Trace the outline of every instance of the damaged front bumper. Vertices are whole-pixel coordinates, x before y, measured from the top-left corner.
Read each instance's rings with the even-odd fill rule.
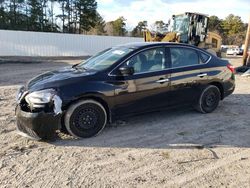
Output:
[[[56,130],[60,129],[61,123],[61,114],[55,115],[54,113],[36,112],[38,113],[27,112],[23,111],[19,105],[18,105],[16,109],[17,125],[17,130],[20,135],[33,139],[37,140],[44,139],[48,137],[56,131],[54,130]]]
[[[62,113],[61,108],[62,102],[59,96],[55,95],[50,99],[49,103],[32,103],[26,99],[29,93],[22,90],[20,90],[18,94],[17,101],[16,111],[17,123],[17,130],[20,135],[36,140],[45,139],[51,136],[57,130],[61,128],[61,119]],[[34,96],[35,102],[39,95]]]

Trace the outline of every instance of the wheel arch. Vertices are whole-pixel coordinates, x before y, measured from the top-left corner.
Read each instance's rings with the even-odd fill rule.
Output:
[[[211,82],[210,85],[213,85],[219,88],[221,95],[221,100],[225,99],[224,98],[224,89],[223,85],[219,82]]]

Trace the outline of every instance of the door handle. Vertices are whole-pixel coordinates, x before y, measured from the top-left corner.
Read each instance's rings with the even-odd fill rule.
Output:
[[[197,75],[198,77],[202,77],[207,76],[207,73],[202,73]]]
[[[162,83],[169,82],[169,79],[167,78],[165,79],[160,79],[155,82],[159,83]]]

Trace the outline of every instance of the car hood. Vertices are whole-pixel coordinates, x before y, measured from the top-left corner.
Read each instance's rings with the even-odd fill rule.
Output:
[[[95,71],[88,71],[81,69],[77,69],[70,67],[66,67],[53,71],[46,72],[35,77],[28,82],[26,86],[27,90],[32,91],[44,89],[54,87],[58,87],[61,85],[65,84],[74,79],[80,78],[87,77],[96,73]]]

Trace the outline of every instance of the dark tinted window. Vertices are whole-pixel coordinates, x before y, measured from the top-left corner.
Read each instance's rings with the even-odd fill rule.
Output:
[[[201,63],[206,63],[210,57],[210,56],[206,54],[201,52],[200,55]]]
[[[129,66],[134,67],[135,73],[140,73],[164,70],[166,68],[165,49],[166,48],[156,48],[154,49],[150,49],[139,53],[128,60],[123,66]]]
[[[185,66],[196,65],[200,63],[200,59],[198,53],[194,50],[186,48],[170,48],[170,52],[171,56],[172,67],[181,67]]]

